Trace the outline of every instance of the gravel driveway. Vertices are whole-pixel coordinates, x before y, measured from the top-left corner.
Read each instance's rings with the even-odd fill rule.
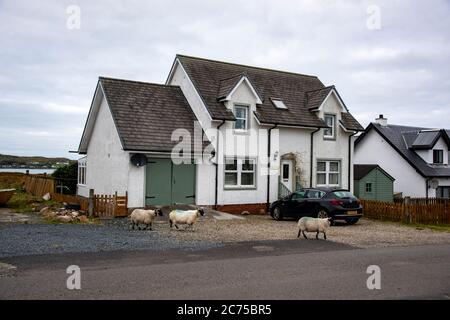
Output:
[[[200,250],[221,246],[227,243],[245,241],[297,239],[297,232],[296,221],[274,221],[268,216],[245,216],[245,219],[227,220],[216,220],[209,214],[200,218],[195,226],[195,230],[186,229],[182,225],[180,230],[169,229],[166,213],[162,218],[158,217],[153,226],[153,231],[146,231],[130,230],[129,219],[118,219],[102,221],[101,225],[61,224],[46,224],[31,217],[27,223],[20,223],[22,218],[13,223],[0,223],[0,257],[37,254],[45,254],[69,252],[87,252],[125,250],[166,250],[171,249]],[[366,219],[361,219],[357,224],[349,226],[344,224],[331,227],[327,235],[328,240],[351,245],[360,248],[450,243],[450,233],[410,227],[395,223],[380,222]],[[309,233],[310,240],[300,239],[296,241],[314,241],[315,233]]]

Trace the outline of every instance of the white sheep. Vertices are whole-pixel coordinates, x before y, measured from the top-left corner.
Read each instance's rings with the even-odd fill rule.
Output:
[[[170,229],[173,225],[178,229],[179,229],[177,224],[185,224],[189,225],[187,226],[192,228],[193,224],[196,222],[197,218],[204,215],[204,210],[202,209],[199,209],[195,210],[174,210],[170,212],[169,217]]]
[[[320,232],[324,234],[324,238],[326,241],[326,233],[331,224],[331,222],[329,218],[323,218],[325,219],[318,218],[306,217],[302,217],[298,222],[298,227],[299,229],[297,237],[300,237],[301,232],[306,240],[307,239],[308,239],[304,231],[309,232],[316,232],[316,239],[318,239],[318,236]]]
[[[163,216],[161,209],[150,210],[140,209],[134,209],[130,216],[133,231],[136,225],[140,231],[141,229],[139,226],[140,223],[146,225],[145,230],[149,229],[152,230],[152,224],[153,220],[157,217],[157,215]]]

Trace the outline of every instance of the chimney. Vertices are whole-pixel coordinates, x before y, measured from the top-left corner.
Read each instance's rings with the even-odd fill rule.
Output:
[[[376,123],[384,127],[388,126],[387,125],[387,118],[385,118],[384,119],[383,114],[380,114],[378,118],[375,119],[375,123]]]

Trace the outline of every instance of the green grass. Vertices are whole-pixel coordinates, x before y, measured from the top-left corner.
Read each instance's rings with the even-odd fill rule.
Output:
[[[42,198],[33,196],[19,189],[11,198],[8,202],[7,205],[8,208],[12,209],[13,212],[21,213],[28,212],[38,212],[41,208],[49,206],[55,206],[59,204],[53,200],[45,201]]]

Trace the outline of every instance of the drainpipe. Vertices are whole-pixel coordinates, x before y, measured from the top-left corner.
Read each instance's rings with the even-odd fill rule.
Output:
[[[356,135],[357,133],[356,131],[349,136],[348,147],[348,183],[348,190],[351,191],[350,189],[351,183],[351,162],[352,164],[351,157],[351,149],[352,137]]]
[[[271,131],[277,127],[277,125],[276,123],[273,127],[269,128],[268,133],[268,150],[267,155],[268,159],[267,170],[267,193],[266,208],[266,212],[269,213],[270,207],[270,170],[271,146]]]
[[[314,151],[313,144],[313,139],[314,133],[318,132],[321,129],[319,128],[318,128],[312,132],[311,131],[311,136],[310,153],[310,188],[312,188],[313,174],[313,149]]]
[[[225,122],[225,120],[222,120],[222,123],[216,128],[217,132],[216,154],[215,169],[215,202],[214,209],[217,210],[218,200],[218,171],[219,151],[219,136],[220,138],[219,130],[221,127]]]
[[[427,178],[425,182],[426,182],[426,199],[428,204],[429,193],[428,188],[429,190],[429,182],[430,182],[432,178]]]

